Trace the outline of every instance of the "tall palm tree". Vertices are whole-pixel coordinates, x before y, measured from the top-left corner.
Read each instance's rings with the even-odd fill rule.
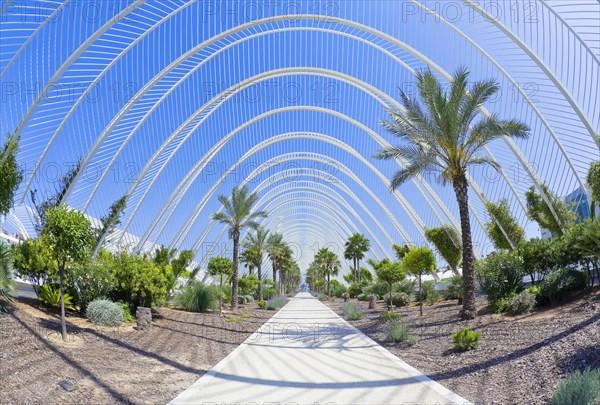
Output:
[[[288,273],[293,267],[293,252],[289,246],[285,242],[278,251],[276,259],[277,267],[279,271],[280,275],[279,280],[279,295],[285,295],[285,290],[286,278]]]
[[[412,99],[402,90],[400,94],[404,110],[386,109],[390,119],[382,122],[385,129],[402,140],[402,144],[382,149],[375,157],[382,159],[396,159],[401,158],[407,161],[403,168],[395,174],[391,180],[391,190],[395,189],[411,178],[427,172],[439,172],[444,184],[451,183],[454,189],[460,214],[463,251],[463,265],[464,295],[461,316],[464,320],[476,317],[474,289],[475,284],[473,251],[469,216],[467,168],[478,165],[489,165],[499,170],[497,163],[482,154],[483,149],[487,144],[504,136],[527,138],[529,134],[529,127],[516,119],[502,120],[495,115],[473,122],[478,117],[481,107],[498,92],[499,86],[495,80],[480,81],[468,86],[469,72],[464,68],[460,68],[453,76],[448,91],[436,78],[430,70],[421,72],[416,75],[417,87],[420,93],[421,102]]]
[[[267,242],[269,234],[269,231],[259,226],[255,233],[249,233],[246,237],[244,244],[245,252],[251,252],[253,256],[253,264],[257,269],[257,276],[259,280],[258,289],[258,299],[260,302],[263,298],[262,271],[262,264],[264,256],[267,251]]]
[[[341,264],[339,259],[337,255],[333,252],[326,248],[321,248],[317,253],[315,257],[315,261],[317,261],[322,272],[326,277],[327,281],[327,295],[330,296],[330,280],[332,275],[337,275],[341,269]]]
[[[274,285],[277,286],[277,259],[284,244],[283,235],[280,233],[272,233],[269,237],[267,241],[267,252],[271,261],[272,265],[272,273]]]
[[[239,253],[239,242],[241,230],[247,227],[258,229],[259,225],[256,219],[266,217],[267,213],[263,211],[252,212],[252,208],[257,200],[257,193],[249,193],[247,186],[240,187],[234,186],[230,198],[222,194],[218,198],[223,206],[224,212],[212,214],[211,219],[227,225],[229,228],[229,235],[233,242],[233,260],[232,289],[231,310],[237,309],[238,303],[238,283]]]
[[[370,241],[364,235],[359,233],[356,233],[349,237],[345,244],[345,250],[344,255],[345,259],[354,261],[353,262],[354,283],[360,281],[360,262],[364,257],[365,253],[369,250],[370,246]]]

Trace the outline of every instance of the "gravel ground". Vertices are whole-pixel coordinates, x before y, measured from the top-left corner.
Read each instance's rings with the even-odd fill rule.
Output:
[[[424,316],[420,318],[418,307],[400,308],[404,321],[411,325],[418,341],[412,348],[404,344],[390,344],[385,342],[386,324],[379,319],[379,313],[384,310],[384,302],[379,302],[376,309],[369,311],[365,302],[358,303],[367,313],[363,320],[350,322],[400,358],[443,385],[476,404],[547,404],[559,380],[572,371],[589,367],[600,367],[600,290],[596,289],[582,293],[572,301],[559,307],[541,310],[525,316],[511,317],[482,312],[475,321],[461,321],[458,317],[459,307],[455,301],[448,301],[424,307]],[[451,334],[463,326],[467,326],[482,333],[480,348],[469,352],[458,353],[453,350]],[[328,304],[332,309],[341,314],[339,308],[341,300]],[[485,299],[479,299],[478,307],[486,306]]]
[[[95,326],[81,318],[69,317],[69,342],[64,343],[59,338],[59,323],[56,316],[40,310],[29,304],[18,302],[11,314],[0,314],[0,403],[14,404],[29,403],[52,404],[75,403],[98,404],[131,403],[166,403],[194,382],[203,374],[232,351],[271,316],[274,312],[258,310],[254,304],[248,305],[237,314],[247,313],[252,317],[239,323],[226,322],[225,318],[210,314],[198,314],[160,308],[149,331],[137,331],[132,325],[126,324],[119,328],[103,328]],[[69,392],[58,385],[61,380],[66,380],[73,384],[75,389]]]

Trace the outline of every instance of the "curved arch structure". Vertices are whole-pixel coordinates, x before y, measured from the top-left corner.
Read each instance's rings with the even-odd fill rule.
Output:
[[[600,99],[600,3],[585,0],[570,8],[555,6],[557,2],[536,0],[535,22],[514,2],[487,2],[472,0],[433,3],[422,0],[327,2],[300,1],[232,3],[222,9],[192,0],[132,1],[106,8],[103,0],[83,2],[55,0],[40,7],[26,3],[2,10],[0,76],[2,92],[1,131],[19,133],[25,177],[8,224],[28,234],[33,216],[31,193],[35,189],[39,200],[55,192],[56,183],[70,165],[81,160],[83,167],[65,194],[65,202],[98,219],[118,197],[128,196],[122,223],[111,238],[115,244],[141,252],[159,244],[198,252],[198,263],[206,260],[202,245],[226,242],[223,226],[209,222],[209,215],[220,209],[215,197],[228,193],[233,185],[246,184],[259,194],[259,205],[273,212],[263,223],[270,227],[280,226],[291,242],[307,245],[311,240],[342,242],[349,232],[364,232],[373,242],[373,256],[389,256],[391,243],[425,244],[424,229],[445,224],[460,227],[454,192],[431,176],[421,176],[392,193],[387,185],[392,173],[405,165],[406,161],[384,162],[371,159],[378,149],[398,142],[379,125],[388,107],[401,109],[396,88],[415,93],[414,72],[428,68],[446,82],[459,65],[467,64],[474,79],[496,78],[503,91],[480,112],[524,120],[533,130],[528,141],[501,140],[486,146],[485,154],[501,166],[499,173],[476,169],[469,172],[473,234],[477,255],[487,253],[485,200],[506,199],[513,214],[531,237],[540,232],[527,218],[524,192],[546,183],[557,196],[590,194],[584,179],[591,161],[600,159]],[[586,17],[585,31],[576,21]],[[84,14],[95,7],[94,19]]]

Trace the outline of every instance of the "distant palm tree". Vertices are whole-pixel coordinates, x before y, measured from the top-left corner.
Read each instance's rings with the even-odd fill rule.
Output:
[[[234,186],[230,198],[222,194],[218,198],[223,206],[225,212],[214,213],[211,217],[211,219],[229,226],[229,235],[233,242],[233,263],[234,265],[232,277],[232,289],[231,310],[237,309],[238,303],[238,282],[239,252],[239,242],[241,230],[247,227],[258,229],[259,225],[256,219],[266,217],[267,213],[263,211],[252,212],[252,206],[257,202],[257,193],[249,193],[247,186],[240,187]]]
[[[254,269],[256,266],[256,252],[251,249],[249,249],[245,247],[243,252],[240,255],[240,260],[243,264],[244,262],[244,267],[248,268],[249,275],[253,275],[254,273]]]
[[[480,81],[468,86],[469,72],[461,67],[452,77],[450,89],[447,91],[429,69],[416,75],[417,85],[421,98],[421,103],[412,99],[402,90],[400,94],[405,111],[386,109],[390,119],[382,122],[387,131],[403,140],[403,144],[384,148],[375,157],[382,159],[404,158],[408,163],[392,177],[391,188],[395,189],[411,178],[429,172],[440,172],[444,184],[451,183],[455,192],[460,214],[463,251],[463,270],[464,290],[463,307],[461,313],[461,318],[468,319],[476,317],[474,264],[468,201],[467,167],[478,165],[489,165],[499,170],[498,164],[482,154],[484,147],[491,142],[505,136],[527,139],[529,132],[528,126],[517,120],[501,120],[495,116],[484,118],[473,124],[479,113],[480,108],[498,92],[499,86],[495,80]]]
[[[253,261],[252,265],[256,266],[257,270],[257,276],[259,280],[258,289],[258,299],[260,302],[263,298],[262,264],[264,256],[267,251],[267,242],[269,234],[269,231],[259,226],[255,233],[249,233],[246,237],[244,244],[245,252],[251,252]]]
[[[268,237],[267,244],[267,251],[272,264],[272,273],[274,285],[277,286],[277,260],[281,253],[281,250],[285,243],[283,239],[283,235],[280,233],[273,233]]]
[[[277,267],[279,271],[280,275],[279,280],[279,295],[285,295],[286,278],[288,274],[293,268],[295,263],[293,260],[293,252],[289,246],[284,243],[278,251],[276,259]]]
[[[339,259],[337,255],[333,252],[326,248],[321,248],[315,256],[315,260],[319,265],[320,269],[327,279],[327,295],[330,296],[330,280],[332,275],[337,275],[341,269],[341,264]]]
[[[354,261],[353,262],[354,283],[360,281],[360,262],[364,257],[365,253],[369,250],[370,246],[370,241],[364,235],[359,233],[356,233],[349,237],[345,244],[345,250],[344,255],[345,259]]]

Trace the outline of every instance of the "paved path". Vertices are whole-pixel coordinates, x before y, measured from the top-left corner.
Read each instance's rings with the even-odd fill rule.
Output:
[[[300,293],[243,344],[190,387],[173,400],[171,404],[290,404],[368,404],[372,405],[393,404],[430,404],[469,403],[467,401],[426,377],[396,357],[346,322],[322,303],[307,293]]]

